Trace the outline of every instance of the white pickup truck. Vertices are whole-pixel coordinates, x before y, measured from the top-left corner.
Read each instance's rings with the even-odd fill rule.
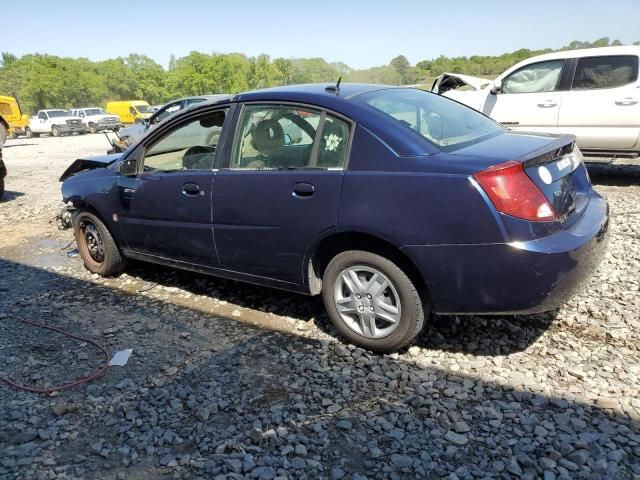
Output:
[[[30,118],[28,127],[25,128],[27,137],[37,137],[42,134],[47,134],[58,137],[62,135],[74,133],[84,134],[88,131],[79,118],[72,115],[69,111],[60,109],[50,109],[48,110],[40,110],[37,115]]]
[[[586,161],[610,162],[620,158],[638,158],[640,154],[640,91],[639,68],[640,46],[620,46],[556,52],[530,58],[513,66],[493,80],[445,72],[435,80],[432,91],[454,99],[480,111],[513,130],[574,134]]]
[[[70,110],[71,114],[76,117],[79,117],[87,130],[92,133],[96,133],[106,130],[110,130],[117,132],[122,126],[119,116],[115,115],[109,114],[102,109],[95,107],[89,108],[79,108]]]

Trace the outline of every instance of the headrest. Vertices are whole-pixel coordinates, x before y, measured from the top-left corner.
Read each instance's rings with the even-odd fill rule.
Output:
[[[255,149],[261,152],[268,152],[284,145],[285,141],[284,131],[281,125],[276,120],[270,119],[265,119],[258,123],[253,130],[253,145]]]

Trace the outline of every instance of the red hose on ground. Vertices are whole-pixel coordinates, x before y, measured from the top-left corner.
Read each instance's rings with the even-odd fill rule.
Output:
[[[8,377],[0,375],[0,380],[18,389],[35,393],[50,393],[70,389],[82,384],[91,382],[105,375],[109,367],[110,355],[106,349],[96,342],[88,338],[77,335],[71,333],[56,327],[21,319],[20,321],[27,324],[54,331],[68,337],[88,343],[104,353],[106,359],[104,363],[91,375],[78,379],[73,382],[59,386],[44,388],[33,387],[19,384]]]

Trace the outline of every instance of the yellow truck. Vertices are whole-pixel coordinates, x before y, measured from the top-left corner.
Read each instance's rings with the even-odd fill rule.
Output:
[[[110,114],[118,115],[122,124],[128,124],[141,123],[152,115],[153,110],[147,102],[138,100],[130,100],[126,101],[118,101],[108,102],[106,105],[106,111]]]
[[[29,123],[29,116],[21,114],[20,106],[15,98],[7,96],[0,96],[0,117],[2,117],[8,125],[8,135],[15,139],[19,135],[24,135],[26,127]]]

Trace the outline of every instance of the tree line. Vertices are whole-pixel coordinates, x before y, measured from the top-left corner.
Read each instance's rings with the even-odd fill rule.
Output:
[[[4,51],[0,59],[0,94],[17,97],[25,113],[32,113],[43,108],[64,108],[103,105],[110,100],[143,99],[152,104],[162,103],[177,97],[217,93],[232,93],[280,85],[323,82],[335,82],[341,76],[345,82],[378,83],[396,85],[420,84],[429,86],[435,77],[446,71],[481,76],[495,76],[516,63],[532,56],[555,51],[550,49],[538,50],[521,49],[498,56],[440,57],[411,64],[405,56],[399,54],[386,65],[359,70],[353,69],[341,62],[328,62],[321,58],[272,58],[266,54],[251,57],[238,53],[225,54],[192,52],[184,57],[176,58],[172,55],[167,69],[148,56],[136,54],[96,62],[85,58],[71,58],[42,54],[29,54],[19,57]],[[596,47],[622,44],[617,40],[612,41],[605,37],[592,42],[575,41],[559,50]]]

